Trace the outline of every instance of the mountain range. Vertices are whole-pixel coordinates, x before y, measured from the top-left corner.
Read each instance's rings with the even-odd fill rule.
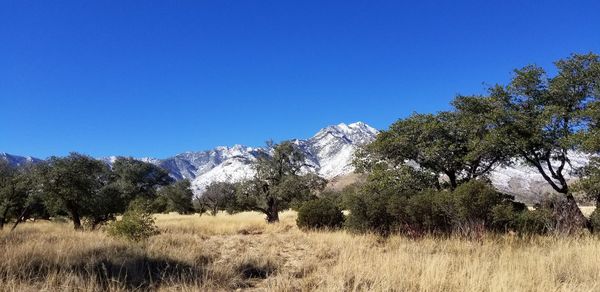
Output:
[[[216,181],[223,181],[236,182],[244,180],[253,176],[254,172],[252,165],[261,149],[240,145],[229,146],[220,146],[208,151],[185,152],[165,159],[147,158],[138,159],[158,165],[168,170],[171,176],[176,179],[189,179],[192,183],[192,189],[196,195],[200,195],[209,183]],[[352,159],[357,148],[374,140],[379,131],[363,122],[356,122],[349,124],[343,123],[326,127],[317,132],[314,136],[308,139],[296,139],[292,140],[302,151],[305,155],[305,171],[315,173],[331,181],[351,181],[359,178],[353,172]],[[517,199],[526,203],[534,203],[538,201],[541,195],[553,192],[547,183],[534,169],[516,161],[512,165],[498,167],[490,173],[490,179],[498,190],[514,195]],[[4,159],[15,165],[42,161],[41,159],[0,153],[0,159]],[[574,170],[586,164],[588,160],[587,156],[582,154],[570,154],[572,170]],[[117,156],[98,158],[108,163],[112,163]]]

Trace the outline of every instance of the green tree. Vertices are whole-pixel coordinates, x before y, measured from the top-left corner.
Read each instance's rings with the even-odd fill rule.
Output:
[[[170,185],[162,187],[158,191],[158,197],[162,197],[166,199],[167,204],[166,209],[167,212],[177,212],[181,214],[186,214],[190,213],[194,211],[193,204],[193,197],[194,195],[191,189],[191,184],[189,180],[185,179],[176,182]]]
[[[264,213],[267,217],[267,222],[271,223],[279,221],[279,211],[285,209],[295,206],[299,206],[299,204],[314,197],[315,192],[323,189],[327,181],[313,174],[302,175],[300,172],[304,164],[304,156],[301,150],[292,142],[287,141],[277,145],[268,142],[268,148],[272,149],[272,153],[263,152],[258,157],[255,165],[256,171],[254,178],[242,184],[236,198],[235,207],[239,210],[251,210]]]
[[[157,189],[161,186],[165,186],[171,184],[173,181],[168,172],[162,168],[151,163],[142,161],[129,157],[118,157],[111,166],[115,177],[115,183],[125,198],[129,201],[137,197],[141,196],[149,198],[155,198]]]
[[[589,107],[598,100],[600,96],[597,87],[600,82],[600,61],[598,56],[592,53],[581,55],[575,54],[565,59],[555,62],[558,73],[550,78],[543,68],[531,65],[515,71],[514,77],[507,86],[497,85],[490,90],[490,97],[496,105],[496,110],[489,112],[494,116],[499,134],[501,147],[507,150],[513,157],[517,157],[535,168],[555,191],[566,196],[566,206],[561,206],[562,212],[569,212],[578,216],[561,216],[567,218],[576,218],[571,224],[583,224],[587,221],[577,206],[566,177],[566,168],[570,163],[568,155],[570,151],[582,150],[586,143],[593,144],[588,132],[594,123],[590,121]],[[562,225],[570,225],[558,222]]]
[[[25,207],[29,190],[26,181],[27,177],[24,169],[12,166],[5,160],[0,159],[0,229],[2,229],[7,221],[14,217],[18,217],[24,207]]]
[[[72,220],[76,230],[82,228],[81,219],[94,213],[94,209],[99,207],[97,199],[101,194],[102,190],[109,184],[111,179],[110,170],[108,166],[102,162],[85,155],[76,153],[72,153],[68,156],[63,158],[55,157],[51,157],[45,164],[41,166],[41,187],[45,195],[46,206],[51,206],[50,209],[55,211],[64,210],[68,213]]]
[[[359,167],[367,167],[375,161],[385,161],[395,166],[410,162],[415,163],[424,170],[446,178],[451,189],[456,188],[460,183],[484,176],[496,165],[507,159],[506,153],[494,142],[496,138],[493,120],[489,116],[482,114],[489,112],[493,107],[491,100],[472,96],[459,96],[453,102],[454,110],[432,114],[414,114],[408,118],[397,121],[387,130],[380,133],[374,142],[370,144],[359,154],[357,163]]]

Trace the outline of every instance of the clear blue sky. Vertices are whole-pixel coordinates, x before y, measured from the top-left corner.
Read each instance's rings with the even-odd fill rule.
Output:
[[[600,1],[288,1],[219,0],[159,1],[49,1],[5,0],[0,2],[0,152],[43,157],[77,151],[96,156],[121,155],[165,157],[185,151],[210,149],[218,145],[243,144],[257,146],[269,138],[276,140],[309,137],[325,125],[361,120],[380,129],[413,112],[433,112],[445,109],[456,94],[483,93],[487,84],[507,82],[513,68],[533,63],[548,67],[555,60],[576,52],[600,52]]]

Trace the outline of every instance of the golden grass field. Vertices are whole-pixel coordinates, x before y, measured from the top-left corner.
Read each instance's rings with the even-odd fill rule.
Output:
[[[136,244],[111,238],[101,231],[87,232],[76,232],[66,223],[37,222],[23,224],[13,232],[4,231],[0,233],[0,289],[4,291],[87,291],[152,290],[213,291],[228,290],[271,291],[600,291],[600,239],[588,235],[577,237],[543,237],[521,238],[509,235],[499,236],[489,235],[479,240],[430,238],[412,239],[396,236],[385,239],[372,235],[355,235],[342,231],[302,232],[295,227],[295,212],[288,211],[282,214],[280,223],[267,225],[259,213],[243,213],[232,215],[220,214],[215,217],[204,215],[157,215],[157,222],[162,233],[144,243]]]

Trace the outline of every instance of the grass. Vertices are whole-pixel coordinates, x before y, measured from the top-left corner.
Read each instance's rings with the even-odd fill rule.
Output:
[[[225,290],[280,291],[553,291],[600,291],[600,240],[591,236],[569,237],[525,237],[488,235],[478,241],[458,238],[432,238],[410,239],[398,236],[382,239],[373,235],[354,235],[341,231],[301,232],[295,226],[295,212],[283,212],[280,223],[268,225],[261,214],[243,213],[232,215],[220,214],[216,217],[192,215],[157,215],[157,224],[162,233],[141,244],[135,244],[111,238],[101,231],[91,232],[74,232],[69,224],[45,222],[25,223],[14,232],[0,231],[0,291],[53,291],[73,290],[96,291],[144,290],[213,291]]]

